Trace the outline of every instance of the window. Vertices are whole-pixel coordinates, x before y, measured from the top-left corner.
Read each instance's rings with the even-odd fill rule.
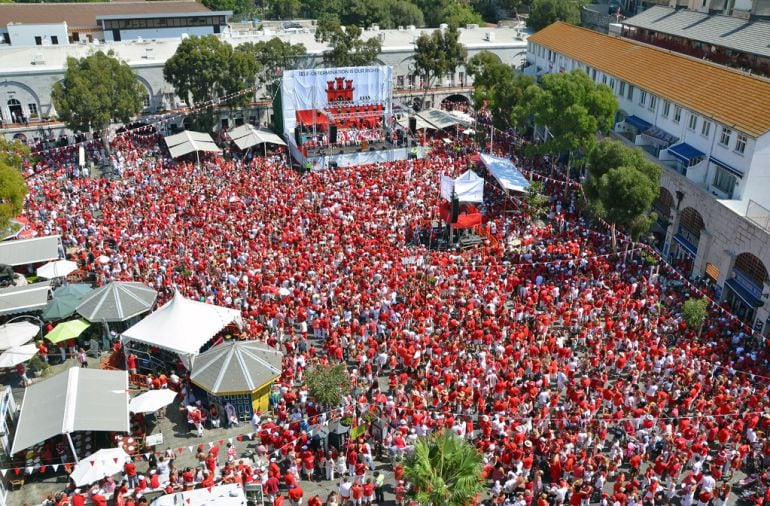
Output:
[[[623,97],[624,95],[625,97],[626,89],[626,85],[625,81],[620,81],[619,88],[619,96]]]
[[[675,123],[679,123],[681,119],[681,116],[682,110],[679,106],[675,106],[674,111],[674,116],[673,120]]]
[[[614,78],[610,78],[609,83],[609,87],[614,90],[615,86],[615,82]]]
[[[40,45],[42,45],[42,37],[40,36],[35,36],[35,44],[39,46]]]
[[[655,110],[656,105],[657,101],[657,97],[653,95],[650,95],[650,99],[649,108],[651,110]]]
[[[690,113],[688,126],[689,130],[693,131],[696,129],[697,123],[697,117],[695,114],[691,114]]]
[[[667,101],[664,102],[663,111],[663,117],[668,118],[668,117],[670,113],[670,109],[671,103]]]
[[[732,198],[733,193],[737,180],[735,176],[722,168],[718,166],[714,178],[712,186],[717,189],[726,194],[727,194],[728,198]]]
[[[743,154],[745,150],[747,142],[747,137],[745,136],[746,135],[738,134],[736,139],[735,150],[738,154]]]
[[[28,106],[29,114],[31,118],[37,118],[38,116],[38,111],[37,104],[35,103],[29,103]]]
[[[640,97],[639,104],[643,106],[646,105],[647,99],[647,92],[643,90],[641,90],[640,93]]]
[[[633,99],[634,91],[634,86],[629,84],[627,96],[628,100],[632,100]]]
[[[51,36],[51,41],[52,45],[58,45],[58,36]]]
[[[702,135],[706,137],[709,135],[710,131],[711,122],[707,121],[704,120],[702,125],[701,134]]]
[[[732,134],[731,130],[725,127],[723,127],[721,131],[721,133],[719,143],[720,144],[724,146],[728,146],[730,141],[731,135]]]

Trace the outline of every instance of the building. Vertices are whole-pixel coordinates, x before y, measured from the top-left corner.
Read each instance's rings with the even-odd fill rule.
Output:
[[[562,23],[556,23],[528,38],[528,72],[538,74],[582,69],[596,82],[612,87],[621,107],[614,130],[616,138],[641,148],[664,168],[656,208],[660,217],[659,247],[663,253],[689,275],[708,277],[740,318],[770,330],[770,325],[764,325],[770,315],[765,303],[770,295],[770,282],[767,269],[770,264],[770,162],[770,81],[701,60]]]
[[[635,16],[620,22],[620,34],[628,38],[717,63],[745,70],[755,74],[770,76],[770,21],[752,21],[725,15],[715,15],[689,10],[678,10],[663,6],[655,6]]]
[[[192,0],[171,1],[135,1],[119,2],[28,4],[18,3],[0,4],[0,41],[12,47],[68,45],[78,43],[164,38],[180,38],[182,34],[203,35],[223,32],[232,11],[211,11],[203,5]]]
[[[770,18],[770,0],[623,0],[624,5],[628,6],[627,12],[640,12],[656,6],[665,6],[678,9],[686,9],[703,13],[728,15],[747,20],[751,19]]]
[[[21,119],[28,119],[33,127],[12,132],[35,137],[35,121],[55,116],[50,97],[52,86],[63,78],[67,56],[81,58],[97,50],[112,51],[131,66],[148,92],[147,112],[172,110],[181,106],[182,102],[175,94],[172,86],[164,80],[162,70],[166,60],[172,56],[181,42],[181,38],[136,38],[131,41],[114,42],[106,32],[102,43],[96,39],[91,43],[48,45],[28,47],[0,47],[0,117],[4,124],[19,123]],[[471,81],[464,67],[444,78],[425,97],[420,83],[414,79],[414,43],[419,35],[432,30],[409,27],[391,30],[379,30],[376,26],[364,31],[363,38],[378,38],[383,46],[376,64],[394,66],[394,98],[405,105],[416,103],[427,108],[447,98],[467,101],[471,90]],[[527,33],[519,28],[493,28],[471,25],[461,29],[460,42],[467,48],[469,57],[484,50],[494,52],[503,62],[519,67],[525,62]],[[323,66],[322,54],[329,46],[315,40],[314,27],[309,26],[299,29],[280,26],[276,29],[225,29],[217,36],[233,45],[268,40],[277,37],[294,44],[303,43],[307,50],[307,55],[299,64],[302,69]],[[223,126],[229,126],[231,121],[239,124],[245,121],[266,124],[270,123],[271,95],[264,89],[258,91],[253,98],[256,103],[254,110],[245,117],[223,118]]]

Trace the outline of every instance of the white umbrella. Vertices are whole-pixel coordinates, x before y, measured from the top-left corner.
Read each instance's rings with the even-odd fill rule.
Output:
[[[37,347],[33,344],[28,344],[11,348],[0,354],[0,367],[12,367],[29,359],[37,353],[38,351]]]
[[[467,135],[473,135],[477,132],[475,130],[471,129],[467,129],[463,131],[462,134]]]
[[[287,296],[291,295],[291,291],[288,289],[284,287],[280,287],[278,291],[279,295],[283,296]]]
[[[39,331],[39,327],[29,322],[23,321],[6,324],[0,327],[0,351],[17,346],[21,346],[37,335]]]
[[[110,257],[105,255],[100,255],[97,259],[97,261],[101,264],[105,264],[110,262]]]
[[[110,476],[123,471],[123,467],[129,456],[122,448],[105,448],[98,451],[80,461],[69,476],[78,487],[87,485],[95,482],[105,477]]]
[[[154,412],[172,403],[176,397],[176,392],[168,389],[163,389],[159,390],[150,390],[130,400],[129,405],[129,411],[135,413],[149,413]]]
[[[76,263],[68,260],[58,260],[56,261],[50,262],[40,267],[36,270],[37,276],[48,279],[66,276],[77,269],[78,267]]]

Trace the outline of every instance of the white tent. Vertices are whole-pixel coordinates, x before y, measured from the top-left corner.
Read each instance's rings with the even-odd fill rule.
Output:
[[[162,389],[158,390],[150,390],[131,399],[129,403],[129,410],[133,413],[151,413],[157,411],[170,404],[175,400],[177,393],[170,389]]]
[[[230,131],[228,135],[240,150],[245,150],[250,147],[260,144],[274,144],[284,146],[287,144],[278,135],[267,129],[259,129],[250,124],[244,124]]]
[[[185,298],[177,291],[173,298],[157,310],[127,330],[122,335],[122,342],[137,342],[157,347],[177,353],[189,368],[191,357],[198,354],[202,346],[226,326],[234,322],[241,326],[242,322],[240,311],[196,301]]]
[[[474,172],[470,169],[456,179],[442,174],[441,183],[441,197],[448,201],[451,201],[453,190],[460,202],[483,202],[483,198],[484,180]]]
[[[69,477],[77,487],[81,487],[95,482],[105,477],[114,475],[122,471],[126,462],[130,459],[129,455],[121,448],[103,448],[88,456],[88,458],[78,463]]]
[[[458,124],[462,124],[463,121],[449,113],[443,110],[437,109],[429,109],[424,111],[417,113],[417,117],[422,119],[432,125],[437,129],[444,129]]]
[[[529,189],[530,185],[529,181],[516,168],[511,160],[486,154],[480,154],[481,160],[489,171],[495,178],[503,189],[507,191],[525,192]]]
[[[57,260],[46,263],[42,266],[37,268],[36,273],[39,278],[52,279],[60,277],[65,277],[76,270],[78,267],[77,263],[69,260]]]
[[[468,126],[472,125],[475,121],[473,117],[467,113],[457,110],[453,110],[449,112],[449,113],[459,119],[461,124]]]
[[[177,158],[190,153],[202,151],[207,152],[214,152],[218,153],[222,151],[216,144],[209,134],[199,132],[187,131],[181,133],[169,136],[164,138],[172,157]]]
[[[12,454],[58,435],[65,434],[69,437],[72,432],[88,430],[93,431],[129,432],[128,391],[128,375],[126,371],[107,370],[73,367],[62,373],[31,385],[25,391],[16,432],[11,451]]]
[[[430,123],[421,118],[419,115],[415,115],[415,126],[416,130],[432,129],[436,129],[436,127]],[[397,122],[404,128],[409,129],[409,116],[405,116]]]

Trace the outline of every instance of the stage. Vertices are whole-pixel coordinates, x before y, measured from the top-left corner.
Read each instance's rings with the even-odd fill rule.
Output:
[[[421,146],[409,147],[399,147],[387,142],[378,142],[370,145],[366,152],[357,146],[309,149],[307,157],[297,149],[294,143],[289,144],[292,156],[303,168],[310,162],[312,170],[320,170],[328,168],[341,167],[356,165],[407,160],[413,153],[417,158],[421,158],[429,152],[430,148]]]

